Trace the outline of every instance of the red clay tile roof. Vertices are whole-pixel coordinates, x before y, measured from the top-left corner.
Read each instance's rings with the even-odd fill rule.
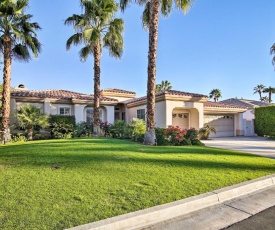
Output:
[[[93,100],[94,98],[95,97],[91,94],[84,94],[76,92],[74,92],[66,90],[55,90],[51,89],[53,90],[21,90],[13,91],[11,94],[11,96],[22,97],[26,97],[45,98],[64,99],[72,99],[89,100]],[[116,101],[118,100],[114,99],[106,97],[101,97],[101,101]]]
[[[129,94],[137,94],[135,92],[123,90],[119,89],[112,88],[108,89],[104,89],[100,91],[105,92],[118,93]]]
[[[173,90],[166,90],[166,91],[155,94],[158,95],[162,95],[166,94],[171,95],[186,96],[196,97],[203,98],[208,98],[208,96],[200,94],[186,92]]]
[[[192,93],[179,91],[173,90],[167,90],[162,92],[156,93],[156,97],[162,95],[169,95],[184,96],[188,96],[202,98],[208,98],[208,96],[200,94],[196,94]],[[136,98],[125,101],[122,103],[128,104],[144,100],[148,97],[147,96],[143,96],[143,97]]]
[[[208,101],[204,103],[204,107],[210,107],[225,108],[234,108],[243,109],[247,109],[247,107],[241,106],[237,106],[233,104],[227,104],[219,102],[214,102]]]

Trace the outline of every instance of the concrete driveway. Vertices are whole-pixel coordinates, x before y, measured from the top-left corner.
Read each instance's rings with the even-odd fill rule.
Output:
[[[260,137],[228,137],[224,138],[213,138],[210,140],[206,140],[202,141],[206,146],[219,148],[228,149],[244,152],[262,156],[266,157],[273,158],[275,159],[275,142],[274,140],[270,140],[266,138]]]

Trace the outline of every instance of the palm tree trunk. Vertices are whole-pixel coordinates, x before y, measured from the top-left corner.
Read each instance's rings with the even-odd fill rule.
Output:
[[[28,134],[28,140],[31,140],[29,141],[33,140],[33,127],[32,126],[27,128],[29,129],[27,130]]]
[[[272,101],[272,94],[273,93],[269,92],[269,103],[273,102]]]
[[[99,136],[100,134],[100,119],[99,114],[100,96],[100,65],[101,49],[100,42],[98,42],[98,43],[94,48],[94,100],[93,127],[93,131],[95,136]]]
[[[3,78],[3,82],[2,103],[2,114],[1,135],[1,140],[3,144],[4,144],[11,141],[10,128],[10,93],[11,86],[10,88],[11,78],[11,67],[12,63],[11,52],[11,41],[10,37],[6,35],[5,37],[4,35],[4,61]]]
[[[263,92],[259,91],[260,101],[262,101],[262,93]]]
[[[159,12],[160,0],[151,0],[150,9],[150,13],[149,36],[149,43],[148,62],[148,66],[147,95],[147,129],[144,138],[144,144],[149,145],[154,145],[156,141],[155,130],[155,100],[156,78],[156,68],[157,50],[158,30],[159,16]]]

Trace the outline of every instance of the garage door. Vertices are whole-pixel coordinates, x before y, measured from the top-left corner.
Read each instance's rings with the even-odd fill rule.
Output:
[[[216,134],[211,132],[210,137],[227,137],[234,136],[234,115],[204,115],[204,124],[207,124],[215,127],[217,131]]]

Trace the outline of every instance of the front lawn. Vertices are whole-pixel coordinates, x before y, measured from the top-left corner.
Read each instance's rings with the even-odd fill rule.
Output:
[[[275,160],[237,152],[203,147],[174,147],[166,146],[154,147],[141,145],[130,142],[113,139],[73,139],[71,140],[52,140],[10,144],[0,147],[0,223],[1,229],[63,229],[134,211],[200,194],[216,189],[270,174],[275,173]]]

